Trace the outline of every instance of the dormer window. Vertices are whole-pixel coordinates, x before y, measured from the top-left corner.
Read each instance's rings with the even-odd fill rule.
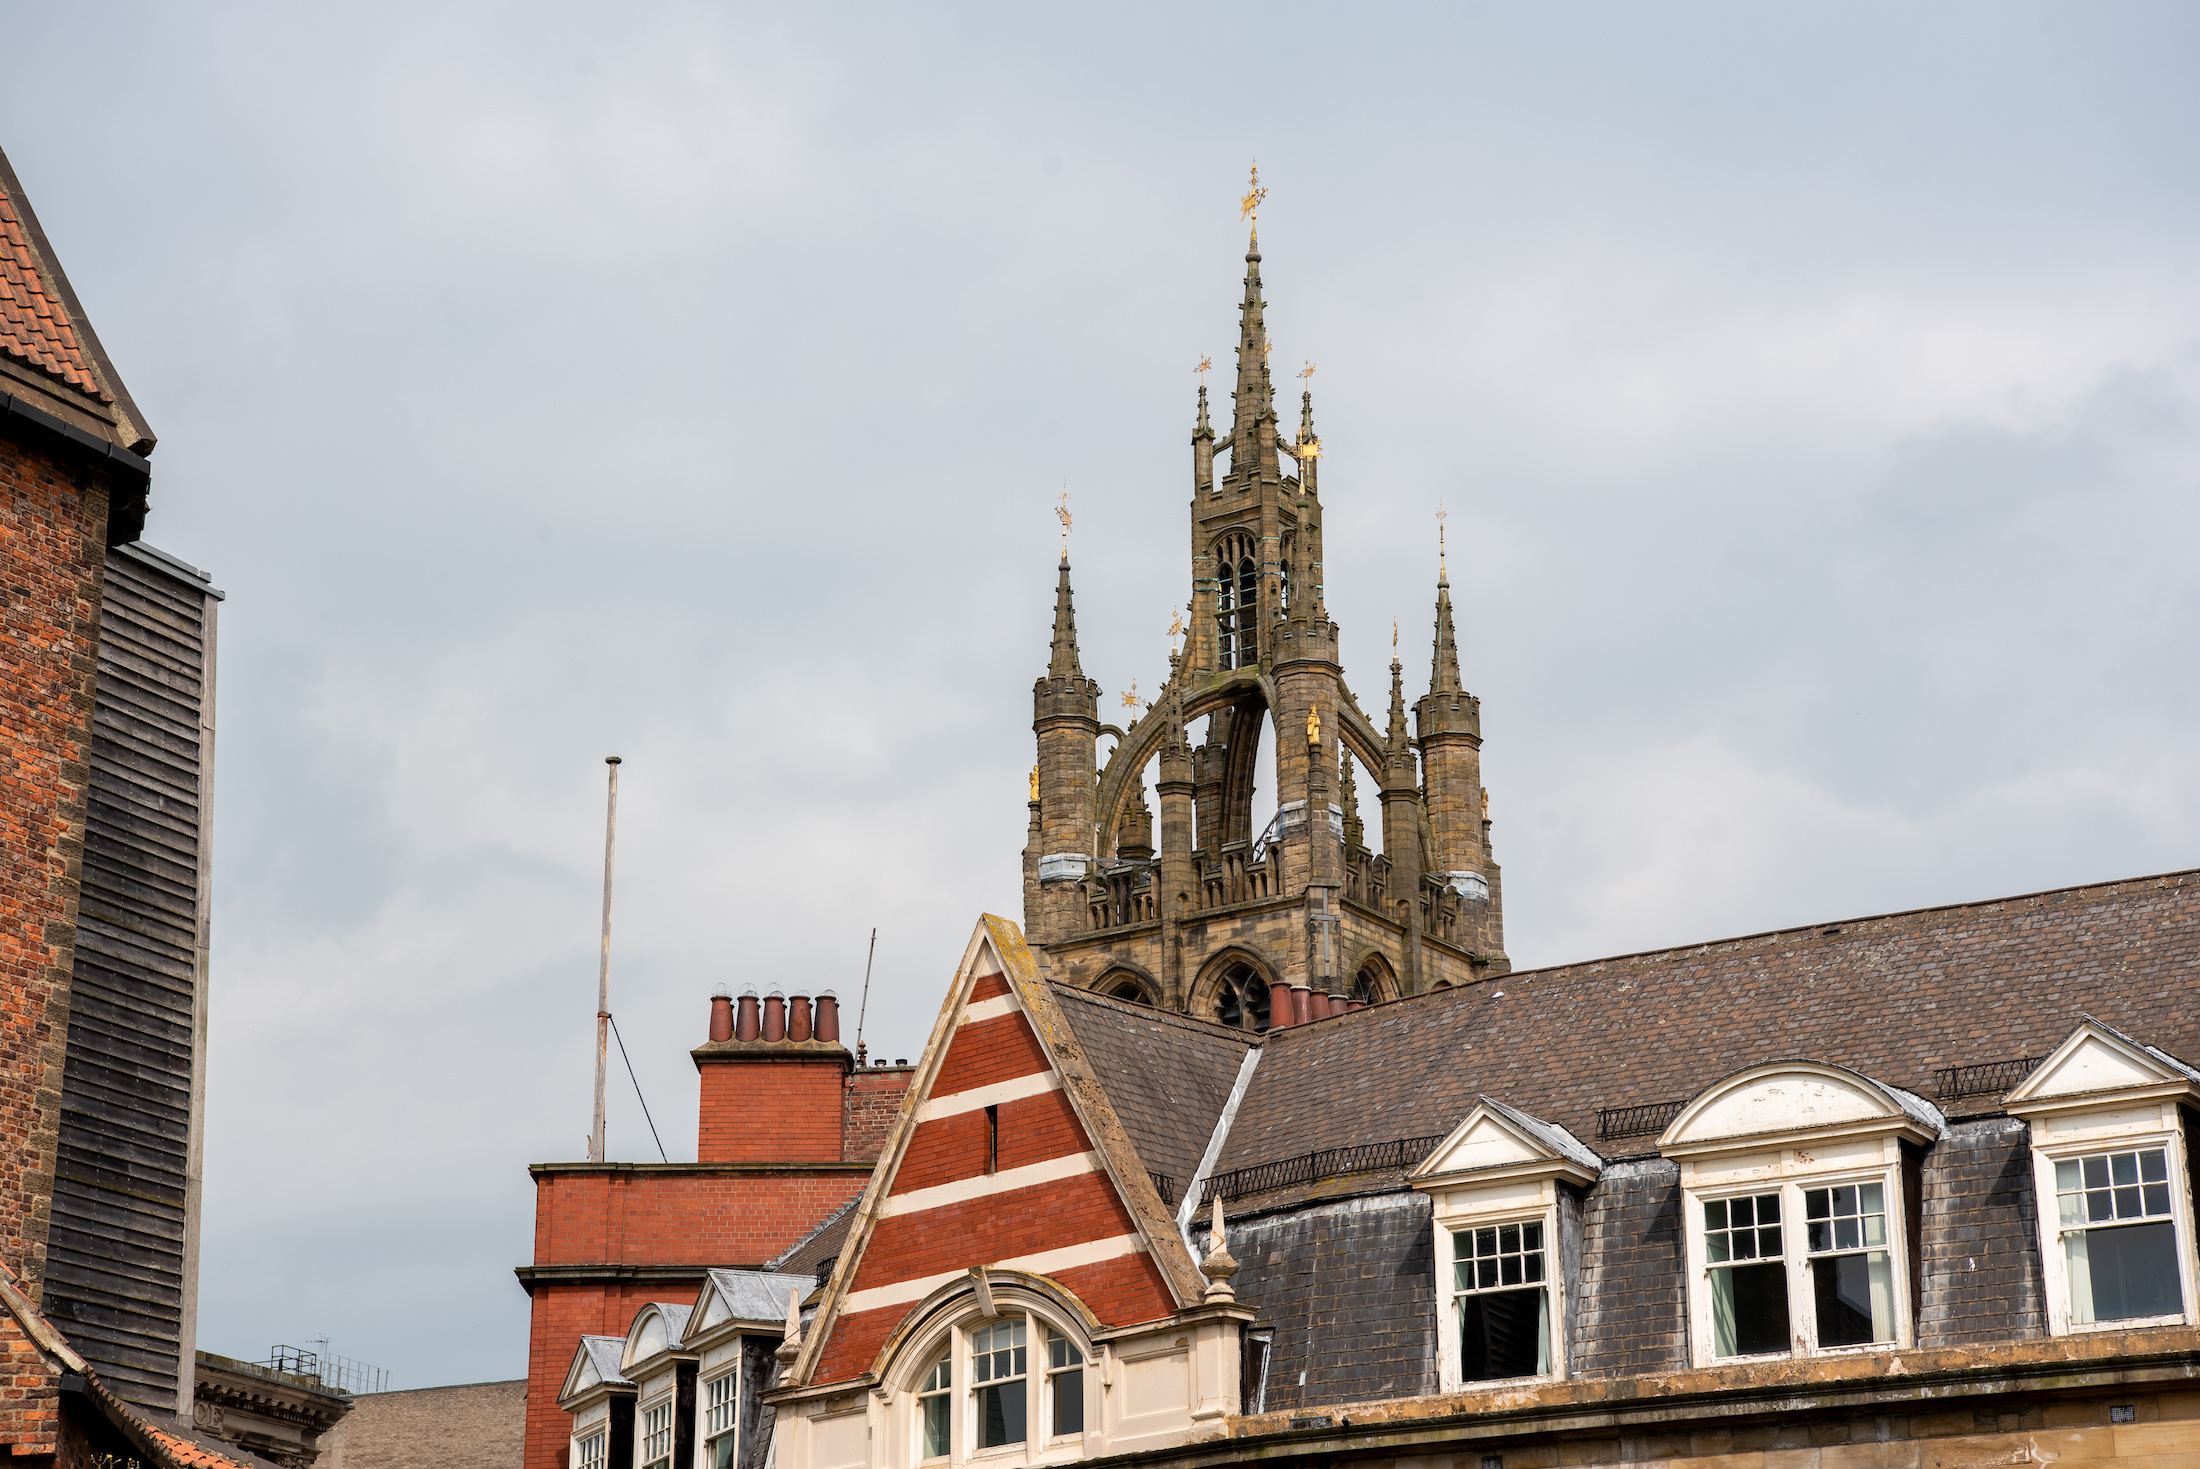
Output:
[[[2200,1098],[2200,1069],[2089,1018],[2003,1099],[2006,1109],[2029,1124],[2051,1330],[2055,1334],[2192,1323],[2196,1320],[2189,1126]]]
[[[672,1459],[674,1428],[674,1401],[668,1397],[643,1408],[641,1459],[642,1469],[668,1469]]]
[[[1913,1328],[1907,1303],[1915,1242],[1903,1239],[1900,1223],[1918,1149],[1938,1138],[1943,1120],[1930,1102],[1842,1068],[1806,1062],[1784,1062],[1747,1069],[1712,1085],[1683,1108],[1660,1140],[1660,1150],[1681,1165],[1693,1353],[1697,1365],[1772,1356],[1806,1356],[1910,1343]]]
[[[1559,1268],[1558,1239],[1573,1238],[1578,1262],[1583,1190],[1601,1174],[1602,1160],[1564,1129],[1485,1097],[1409,1178],[1414,1188],[1430,1195],[1437,1259],[1450,1261],[1448,1288],[1438,1302],[1438,1362],[1442,1389],[1453,1392],[1480,1383],[1567,1376],[1568,1305],[1579,1285]]]
[[[906,1346],[883,1371],[890,1419],[873,1469],[911,1469],[924,1464],[937,1469],[979,1461],[1008,1465],[1057,1464],[1083,1456],[1087,1424],[1096,1420],[1098,1385],[1087,1380],[1091,1349],[1077,1331],[1077,1310],[1030,1286],[1031,1278],[987,1273],[983,1297],[967,1280],[934,1296],[932,1306],[916,1313],[926,1324],[912,1328]]]
[[[576,1469],[606,1469],[607,1451],[607,1433],[596,1432],[580,1440],[575,1461]]]

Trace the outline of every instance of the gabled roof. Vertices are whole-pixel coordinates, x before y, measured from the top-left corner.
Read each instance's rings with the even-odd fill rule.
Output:
[[[1653,1151],[1654,1133],[1607,1143],[1597,1137],[1598,1109],[1683,1101],[1724,1075],[1781,1056],[1810,1055],[1924,1098],[1935,1094],[1937,1070],[2046,1054],[2087,1014],[2147,1037],[2167,1053],[2200,1055],[2200,872],[2179,873],[1820,925],[1510,975],[1382,1004],[1270,1035],[1217,1167],[1221,1172],[1328,1150],[1434,1134],[1487,1095],[1562,1126],[1612,1157]]]
[[[787,1379],[789,1385],[846,1381],[863,1375],[910,1311],[973,1268],[1002,1269],[1082,1302],[1081,1288],[1104,1291],[1109,1325],[1161,1318],[1198,1301],[1204,1283],[1087,1051],[1014,923],[986,914],[968,944],[876,1168],[850,1222],[848,1236]],[[1001,1156],[989,1166],[983,1108],[1001,1118]]]
[[[636,1385],[623,1375],[622,1358],[625,1342],[623,1337],[584,1335],[578,1340],[573,1359],[559,1394],[561,1404],[594,1387],[601,1385],[630,1391]]]
[[[765,1323],[777,1328],[784,1320],[790,1293],[799,1301],[815,1287],[814,1277],[807,1275],[711,1268],[707,1273],[705,1283],[691,1309],[681,1340],[689,1341],[729,1321]]]
[[[4,152],[0,152],[0,357],[36,374],[35,381],[51,385],[59,406],[81,410],[115,444],[140,455],[150,453],[155,441],[97,338]],[[0,392],[9,391],[9,377],[0,373]]]
[[[1555,1165],[1557,1171],[1572,1174],[1580,1183],[1595,1179],[1602,1171],[1603,1159],[1564,1128],[1529,1115],[1485,1095],[1454,1129],[1407,1178],[1417,1187],[1426,1187],[1489,1172],[1510,1172],[1540,1164]]]
[[[2171,1093],[2194,1093],[2200,1071],[2158,1046],[2147,1044],[2089,1015],[2004,1098],[2004,1105],[2014,1112],[2028,1112],[2068,1100],[2167,1087]]]

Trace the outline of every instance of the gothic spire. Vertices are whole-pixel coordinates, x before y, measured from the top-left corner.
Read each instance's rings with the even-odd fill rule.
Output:
[[[1198,388],[1198,409],[1194,440],[1212,440],[1213,432],[1209,421],[1208,394],[1206,386],[1203,381]]]
[[[1441,570],[1437,591],[1435,636],[1430,691],[1432,695],[1461,692],[1463,688],[1459,663],[1447,571]]]
[[[1078,654],[1069,561],[1065,549],[1059,562],[1057,594],[1048,678],[1084,678]]]
[[[1391,680],[1391,695],[1388,728],[1386,734],[1386,756],[1389,763],[1396,764],[1402,759],[1409,763],[1412,759],[1405,704],[1402,687],[1402,667],[1395,654],[1390,664]]]
[[[1242,301],[1237,384],[1233,394],[1234,402],[1231,469],[1233,477],[1241,477],[1261,459],[1258,425],[1264,417],[1273,417],[1272,382],[1269,370],[1260,267],[1262,257],[1255,232],[1248,247],[1244,297]]]

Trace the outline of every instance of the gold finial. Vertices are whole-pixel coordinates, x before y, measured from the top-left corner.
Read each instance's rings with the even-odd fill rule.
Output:
[[[1211,356],[1203,356],[1195,369],[1195,374],[1201,378],[1201,387],[1205,386],[1204,380],[1206,375],[1212,368]]]
[[[1316,367],[1310,360],[1305,360],[1304,365],[1300,373],[1296,374],[1301,380],[1309,380],[1316,372]]]
[[[1131,708],[1138,708],[1137,684],[1135,678],[1130,689],[1121,696],[1122,707]]]
[[[1186,630],[1183,620],[1183,609],[1172,606],[1172,619],[1168,634],[1170,641],[1170,650],[1172,657],[1176,652],[1175,640]]]
[[[1031,769],[1029,780],[1030,800],[1035,802],[1041,800],[1039,782],[1039,766],[1035,764]]]
[[[1251,220],[1253,238],[1257,239],[1257,211],[1269,192],[1258,183],[1257,159],[1252,166],[1248,190],[1240,199],[1241,220]]]
[[[1444,523],[1448,517],[1441,500],[1436,517],[1439,529],[1440,580],[1448,580],[1444,536]]]
[[[1062,526],[1063,552],[1066,558],[1067,540],[1072,524],[1072,516],[1069,509],[1070,497],[1065,484],[1055,511]]]
[[[1322,451],[1321,441],[1316,437],[1307,440],[1297,446],[1296,456],[1300,461],[1317,460],[1321,457]]]
[[[1272,354],[1274,345],[1272,339],[1267,339],[1264,334],[1263,348],[1264,358]]]
[[[1307,718],[1306,733],[1308,745],[1319,745],[1321,741],[1321,728],[1318,707],[1310,707]]]
[[[1398,647],[1399,638],[1398,621],[1394,616],[1393,623],[1393,649],[1395,654]]]

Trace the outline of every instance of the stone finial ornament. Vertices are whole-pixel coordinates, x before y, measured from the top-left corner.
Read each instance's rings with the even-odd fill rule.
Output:
[[[800,1292],[790,1289],[788,1307],[783,1339],[775,1354],[778,1361],[790,1367],[800,1352],[802,1345],[802,1336],[800,1318]]]
[[[1218,1192],[1212,1202],[1209,1251],[1199,1267],[1210,1283],[1203,1294],[1203,1299],[1209,1302],[1234,1302],[1235,1294],[1230,1280],[1240,1271],[1240,1264],[1228,1253],[1221,1198]]]

